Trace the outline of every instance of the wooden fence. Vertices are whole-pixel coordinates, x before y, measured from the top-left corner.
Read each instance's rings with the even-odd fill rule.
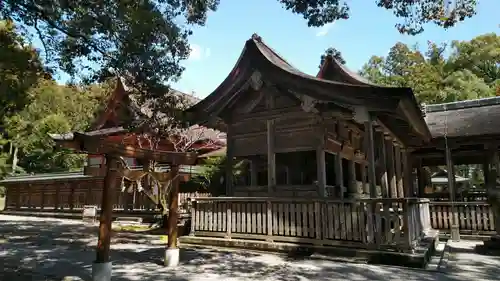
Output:
[[[487,235],[495,233],[495,223],[493,210],[489,204],[484,202],[430,202],[430,214],[432,227],[444,232],[448,232],[454,219],[458,223],[461,234],[468,234]],[[455,213],[453,210],[454,207]]]
[[[221,237],[235,239],[247,239],[312,244],[362,247],[368,244],[380,247],[401,248],[408,249],[430,229],[429,200],[413,198],[399,199],[328,200],[322,199],[277,198],[257,197],[214,197],[212,198],[194,198],[191,210],[192,223],[190,235],[195,236]]]
[[[91,195],[94,200],[86,200],[85,196],[82,200],[80,200],[74,196],[67,196],[71,199],[58,202],[51,197],[60,196],[59,194],[51,193],[49,192],[43,192],[41,197],[38,193],[36,197],[31,194],[25,195],[30,197],[26,200],[14,200],[18,198],[8,201],[11,203],[6,207],[10,210],[24,210],[29,209],[38,210],[54,210],[58,212],[62,212],[82,209],[84,205],[96,205],[100,210],[100,198],[102,191],[87,193]],[[115,201],[113,205],[113,210],[140,211],[155,211],[157,207],[144,193],[135,191],[132,193],[122,192],[118,190],[114,192],[115,197]],[[211,193],[201,192],[185,192],[179,194],[179,205],[182,210],[186,211],[186,207],[188,202],[188,198],[205,197],[211,196]],[[36,198],[38,200],[32,200],[32,198]]]

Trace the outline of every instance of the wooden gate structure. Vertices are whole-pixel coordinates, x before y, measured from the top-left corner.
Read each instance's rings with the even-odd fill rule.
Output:
[[[352,250],[372,256],[393,256],[388,262],[418,261],[421,267],[434,249],[437,233],[431,229],[429,213],[429,200],[415,197],[417,190],[414,184],[412,150],[429,142],[431,136],[411,89],[377,86],[356,75],[328,56],[316,77],[307,75],[293,67],[263,42],[259,35],[254,35],[246,43],[238,62],[222,84],[203,100],[186,111],[189,119],[194,123],[227,131],[227,142],[226,197],[208,198],[195,198],[192,210],[193,223],[190,236],[180,238],[185,243],[284,249],[292,243],[298,247],[307,246],[329,250]],[[246,163],[244,171],[233,178],[232,163],[242,160]]]
[[[196,164],[197,154],[192,152],[185,152],[185,153],[166,151],[155,151],[117,143],[111,143],[105,138],[87,133],[72,133],[59,138],[54,139],[57,145],[63,147],[86,153],[105,156],[107,169],[104,179],[104,184],[102,194],[100,220],[96,259],[93,265],[92,270],[93,280],[111,280],[111,265],[109,253],[110,249],[112,216],[113,208],[113,188],[116,188],[116,181],[120,175],[118,167],[120,161],[119,157],[128,157],[161,163],[165,163],[170,166],[170,170],[166,174],[172,182],[171,193],[169,197],[168,236],[167,251],[174,250],[176,254],[174,256],[166,254],[165,258],[169,257],[173,260],[165,260],[165,264],[174,265],[178,262],[178,250],[177,239],[178,235],[177,224],[179,213],[178,199],[179,193],[179,179],[178,174],[180,165],[191,165]]]

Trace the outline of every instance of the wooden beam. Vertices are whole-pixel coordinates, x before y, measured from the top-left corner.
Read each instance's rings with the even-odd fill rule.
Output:
[[[106,161],[107,169],[104,181],[101,202],[101,208],[98,241],[96,253],[96,263],[105,263],[109,262],[109,256],[111,236],[112,215],[114,199],[113,193],[116,186],[116,181],[118,177],[118,173],[117,169],[118,165],[118,159],[114,156],[110,155],[106,155]]]
[[[126,157],[145,159],[150,159],[158,162],[176,165],[195,165],[197,158],[197,154],[193,152],[178,152],[154,150],[134,147],[135,146],[125,145],[118,143],[113,143],[97,137],[89,136],[75,133],[75,140],[68,145],[67,141],[61,142],[56,141],[56,144],[68,148],[77,150],[91,154],[103,154],[118,155]]]
[[[391,130],[380,120],[378,118],[375,122],[377,126],[380,126],[384,132],[388,134],[397,142],[401,145],[404,145],[405,143]]]

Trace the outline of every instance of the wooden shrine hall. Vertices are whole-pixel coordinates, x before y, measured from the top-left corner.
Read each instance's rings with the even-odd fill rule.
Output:
[[[432,139],[421,110],[410,88],[383,87],[371,83],[348,70],[331,57],[326,58],[317,76],[310,76],[293,67],[263,42],[257,34],[246,42],[240,57],[230,74],[210,95],[185,112],[191,122],[225,131],[227,139],[226,197],[193,199],[191,236],[181,238],[181,243],[233,246],[280,250],[291,250],[308,245],[316,250],[342,252],[351,251],[370,260],[389,263],[396,262],[417,266],[425,264],[434,248],[437,234],[430,226],[428,199],[415,198],[416,191],[411,148],[425,145]],[[245,163],[243,171],[234,176],[233,165],[236,161]]]
[[[500,97],[494,97],[481,99],[424,106],[425,118],[433,138],[431,142],[414,150],[414,167],[420,171],[427,166],[447,165],[448,177],[449,201],[435,205],[442,208],[443,216],[447,215],[453,239],[458,239],[460,233],[496,233],[491,241],[485,244],[500,249],[500,193],[498,180],[500,169],[499,165],[500,117]],[[475,202],[457,202],[457,189],[454,169],[455,165],[469,165],[472,164],[481,164],[484,175],[484,183],[488,200],[478,207],[471,216],[467,216],[467,209],[471,209]],[[422,191],[424,187],[419,180],[418,189]]]

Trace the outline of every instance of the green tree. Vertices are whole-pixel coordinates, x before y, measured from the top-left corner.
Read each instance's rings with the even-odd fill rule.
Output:
[[[476,66],[465,67],[467,63],[458,63],[465,61],[459,58],[468,56],[462,54],[462,48],[457,47],[457,43],[452,44],[451,49],[452,55],[447,58],[443,55],[447,50],[447,46],[429,42],[425,52],[421,52],[418,48],[408,46],[402,43],[398,43],[393,46],[386,57],[373,57],[362,67],[360,74],[377,84],[395,86],[411,87],[419,101],[430,104],[488,97],[495,95],[496,83],[487,83],[490,76],[485,75],[480,71],[476,71]],[[488,46],[482,46],[483,49],[493,49]],[[467,49],[471,54],[476,51]],[[469,43],[462,42],[463,46]]]
[[[38,79],[44,72],[43,68],[40,62],[37,51],[25,42],[22,37],[18,34],[12,21],[4,21],[0,20],[0,117],[9,116],[22,109],[28,102],[28,98],[27,91],[36,83]]]
[[[324,61],[327,56],[331,56],[332,57],[340,63],[343,64],[347,63],[346,62],[344,58],[343,59],[341,52],[335,48],[333,47],[329,47],[331,48],[326,49],[324,54],[321,55],[319,67],[320,69],[324,62]]]
[[[488,85],[496,84],[500,78],[500,37],[494,33],[489,33],[476,37],[469,41],[453,41],[452,46],[453,50],[450,56],[448,67],[451,68],[450,71],[455,71],[465,69],[469,70],[477,76],[482,78]]]
[[[0,6],[0,19],[8,19],[21,23],[25,30],[34,30],[40,38],[44,47],[47,61],[56,62],[61,69],[70,74],[87,73],[85,81],[101,80],[117,74],[121,75],[146,99],[163,99],[157,103],[164,105],[164,112],[169,112],[177,103],[174,97],[167,95],[169,83],[178,79],[183,71],[180,61],[187,58],[189,53],[188,37],[191,33],[192,25],[203,25],[209,12],[216,10],[220,0],[197,0],[117,1],[113,0],[93,1],[76,0],[72,1],[54,0],[39,1],[25,0],[4,0]],[[414,34],[422,32],[424,23],[433,23],[447,28],[474,15],[476,7],[476,0],[449,1],[435,0],[416,1],[410,0],[377,0],[375,4],[390,11],[403,20],[397,26],[400,32]],[[275,0],[282,4],[283,8],[303,17],[309,26],[319,26],[350,17],[349,8],[345,1],[333,0]]]
[[[5,120],[7,133],[12,143],[19,151],[19,164],[29,172],[43,172],[64,171],[82,167],[84,156],[75,154],[65,150],[53,149],[54,142],[49,138],[48,133],[66,133],[72,131],[83,131],[87,129],[90,123],[95,117],[96,111],[107,93],[108,85],[104,84],[101,89],[96,85],[84,87],[70,86],[62,86],[50,80],[42,80],[28,92],[32,102],[21,111]]]

